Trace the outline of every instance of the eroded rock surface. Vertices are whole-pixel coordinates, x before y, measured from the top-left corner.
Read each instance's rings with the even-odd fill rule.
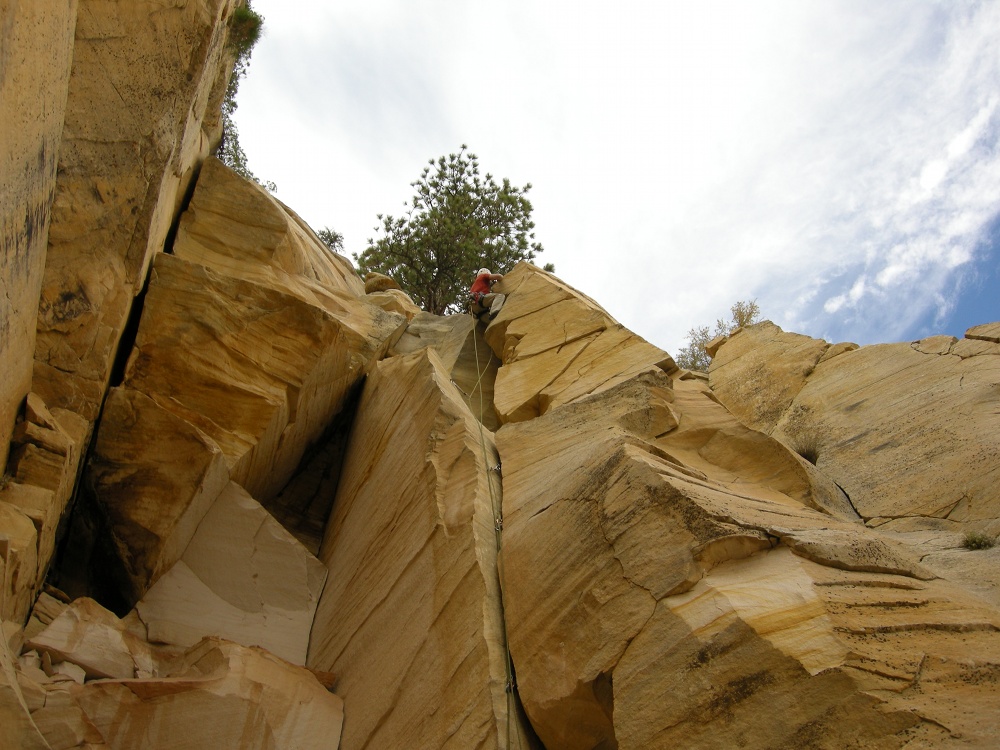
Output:
[[[500,487],[498,475],[487,468],[497,463],[492,434],[478,423],[449,377],[449,370],[432,347],[382,361],[366,382],[330,523],[320,556],[331,572],[313,626],[308,665],[337,674],[336,690],[345,700],[344,748],[377,747],[506,747],[509,728],[511,746],[531,746],[516,714],[513,695],[504,691],[507,680],[505,644],[496,567],[496,519],[499,513]]]
[[[108,556],[120,563],[115,583],[127,608],[136,602],[160,576],[179,559],[205,515],[230,481],[222,450],[193,425],[164,409],[140,392],[122,388],[112,389],[104,410],[104,418],[88,468],[88,481],[93,491],[94,515],[101,523],[99,544],[109,547]]]
[[[10,458],[0,491],[0,546],[7,540],[7,564],[0,591],[2,617],[15,622],[23,622],[42,586],[55,552],[58,530],[74,490],[77,470],[90,426],[75,413],[63,410],[50,411],[33,391],[24,399],[23,414],[15,425],[10,446]]]
[[[3,125],[3,138],[0,147],[0,250],[0,348],[4,361],[4,376],[0,384],[0,467],[5,466],[11,433],[20,406],[31,387],[38,299],[44,273],[53,194],[55,190],[57,161],[63,134],[63,126],[72,59],[77,2],[72,0],[60,3],[5,3],[0,10],[0,40],[3,74],[0,78],[0,121]]]
[[[257,185],[241,179],[213,158],[205,164],[189,208],[182,218],[173,257],[161,254],[157,259],[136,344],[126,372],[126,385],[142,392],[197,425],[223,449],[233,479],[261,500],[272,497],[288,480],[309,445],[316,441],[343,406],[350,390],[403,328],[407,319],[364,302],[362,283],[343,257],[329,251],[296,216]]]
[[[19,658],[18,685],[23,697],[21,720],[27,722],[20,747],[59,748],[186,748],[195,747],[315,749],[338,749],[344,702],[327,690],[310,671],[287,663],[262,649],[245,647],[219,639],[205,639],[186,651],[175,652],[148,644],[129,631],[127,624],[89,600],[78,600],[28,646],[32,649]]]
[[[277,750],[336,750],[343,718],[343,702],[328,691],[307,670],[287,664],[261,649],[243,647],[217,640],[207,640],[191,649],[158,679],[97,681],[69,691],[108,747],[126,749],[138,747],[182,748],[191,746],[192,739],[201,747],[273,748]]]
[[[33,387],[51,407],[71,409],[90,421],[96,418],[134,298],[141,291],[152,256],[162,250],[179,205],[196,167],[219,138],[219,108],[231,66],[225,23],[232,10],[232,0],[205,0],[167,5],[149,0],[126,3],[80,0],[51,225],[38,317]]]
[[[149,590],[135,608],[150,641],[188,647],[208,636],[217,636],[248,646],[260,646],[290,663],[304,665],[315,610],[327,575],[327,569],[246,492],[234,483],[229,483],[203,518],[180,559]]]
[[[123,607],[131,608],[160,576],[177,563],[205,514],[231,480],[264,502],[273,499],[289,481],[311,447],[320,440],[364,376],[406,324],[406,319],[364,302],[360,280],[293,215],[262,190],[214,161],[205,164],[190,208],[182,220],[175,255],[160,254],[156,258],[135,343],[121,387],[113,389],[107,401],[88,475],[92,493],[92,513],[106,529],[102,536],[113,541],[110,558],[119,561]]]
[[[675,380],[652,371],[530,421],[503,426],[497,434],[504,473],[504,525],[502,563],[508,631],[521,697],[534,727],[547,747],[768,747],[822,737],[829,747],[856,744],[898,747],[911,740],[945,742],[952,733],[974,743],[987,742],[993,725],[981,713],[940,709],[968,699],[980,707],[998,699],[996,685],[965,677],[962,654],[970,638],[978,643],[973,670],[992,670],[1000,654],[1000,611],[937,580],[912,551],[841,513],[799,458],[781,444],[736,422],[698,379]],[[932,678],[919,671],[923,658],[941,665]]]
[[[503,307],[486,331],[486,339],[502,363],[495,385],[495,407],[501,423],[514,422],[532,418],[559,406],[607,388],[641,372],[657,368],[671,373],[677,368],[669,355],[629,331],[615,321],[595,302],[550,274],[528,263],[519,263],[494,290],[509,295]]]
[[[996,324],[976,327],[981,333],[959,340],[945,335],[908,343],[875,345],[850,350],[782,331],[769,322],[742,329],[720,348],[710,370],[712,389],[721,401],[748,424],[768,433],[809,457],[846,491],[859,514],[870,524],[899,530],[936,529],[957,532],[972,528],[992,534],[1000,533],[1000,422],[995,405],[1000,373],[1000,345],[990,339]]]

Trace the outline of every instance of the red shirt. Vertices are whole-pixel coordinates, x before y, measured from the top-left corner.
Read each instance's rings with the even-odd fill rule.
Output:
[[[490,280],[490,275],[482,274],[477,276],[471,288],[471,293],[475,294],[480,293],[484,294],[489,293],[491,289]]]

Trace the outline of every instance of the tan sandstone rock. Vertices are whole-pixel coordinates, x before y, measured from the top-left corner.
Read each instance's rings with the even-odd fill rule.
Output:
[[[550,274],[528,263],[519,263],[494,290],[507,295],[507,299],[497,318],[492,321],[486,331],[486,339],[502,363],[496,379],[495,406],[502,423],[521,421],[543,414],[553,408],[607,388],[641,372],[656,369],[672,372],[677,369],[669,355],[630,332],[611,318],[599,305]]]
[[[997,417],[996,373],[1000,367],[1000,346],[987,338],[955,340],[951,337],[931,337],[918,342],[867,346],[824,359],[816,355],[827,347],[825,342],[782,332],[771,323],[748,327],[721,348],[710,369],[711,385],[718,398],[747,423],[769,433],[794,449],[811,453],[811,460],[846,491],[859,514],[871,524],[902,530],[939,528],[956,531],[966,527],[994,534],[1000,532],[1000,498],[995,489],[1000,477],[1000,424]]]
[[[965,339],[976,340],[981,340],[993,343],[1000,343],[1000,322],[994,322],[980,325],[969,328],[965,334]]]
[[[89,435],[89,425],[79,415],[63,410],[49,411],[38,395],[31,391],[25,399],[24,413],[14,430],[12,443],[13,449],[8,467],[12,478],[0,490],[0,501],[16,507],[34,522],[37,535],[37,567],[35,579],[21,578],[20,583],[25,591],[15,596],[25,596],[31,602],[41,586],[54,555],[59,525],[75,489],[78,468],[83,450]]]
[[[500,424],[494,405],[494,389],[499,361],[483,337],[482,332],[471,315],[436,316],[430,313],[421,313],[413,318],[403,334],[390,350],[390,355],[408,354],[426,348],[433,348],[456,386],[462,394],[470,410],[482,424],[492,431],[497,429]]]
[[[179,561],[154,584],[135,608],[147,632],[148,641],[190,647],[209,635],[249,646],[259,646],[292,663],[304,665],[314,613],[326,578],[326,568],[239,486],[231,482],[221,493],[200,524]]]
[[[330,571],[313,626],[308,665],[337,675],[336,691],[345,701],[344,747],[500,747],[511,746],[531,747],[515,712],[514,696],[506,691],[506,653],[497,576],[495,519],[499,511],[499,477],[486,468],[497,463],[492,437],[474,418],[434,349],[427,348],[381,361],[366,383],[321,557]]]
[[[993,725],[982,707],[998,699],[996,684],[964,678],[960,670],[970,632],[977,643],[974,671],[989,670],[1000,652],[1000,612],[939,582],[905,546],[854,521],[807,465],[774,440],[741,426],[697,379],[670,379],[651,371],[528,421],[504,425],[496,435],[504,473],[503,582],[509,639],[522,700],[533,725],[546,747],[771,747],[820,741],[826,746],[901,746],[913,737],[932,744],[949,740],[949,729],[974,745],[988,740]],[[926,687],[936,701],[925,700],[919,664],[925,656],[941,666]],[[948,708],[967,699],[980,711]]]
[[[0,580],[0,622],[8,620],[22,624],[28,616],[37,589],[38,569],[38,559],[37,555],[38,535],[33,520],[19,508],[6,502],[0,502],[0,559],[3,568]]]
[[[176,256],[205,266],[224,276],[253,282],[261,286],[287,293],[335,314],[348,310],[355,314],[365,309],[355,301],[364,294],[364,286],[350,262],[342,255],[329,251],[297,214],[258,185],[241,177],[213,157],[203,163],[190,204],[181,217],[172,252]]]
[[[393,279],[387,275],[375,272],[370,272],[365,275],[365,293],[368,294],[390,290],[397,290],[401,289],[398,283]]]
[[[186,651],[148,644],[139,635],[131,619],[120,620],[90,599],[77,599],[61,612],[42,633],[33,638],[13,669],[5,669],[0,682],[0,714],[12,718],[4,727],[3,739],[10,737],[8,730],[18,726],[20,747],[133,747],[337,748],[343,715],[341,699],[329,693],[312,672],[290,664],[259,648],[248,648],[219,639],[205,639]],[[6,690],[12,684],[19,694]],[[37,741],[40,734],[48,744]]]
[[[55,188],[57,160],[62,136],[77,10],[76,0],[57,3],[5,2],[0,9],[0,47],[3,51],[3,74],[0,78],[0,121],[4,133],[0,149],[0,273],[0,349],[4,361],[3,378],[0,384],[0,467],[6,465],[11,432],[20,404],[30,389],[38,300],[43,278],[52,199]]]
[[[722,374],[736,355],[743,364],[743,377],[730,381],[721,397],[724,403],[740,403],[741,407],[732,410],[751,428],[769,432],[780,416],[786,410],[805,383],[806,379],[829,349],[828,342],[793,333],[787,333],[768,320],[741,329],[735,334],[727,338],[714,354],[709,372],[716,382],[724,378]]]
[[[244,647],[214,639],[207,639],[191,649],[159,678],[93,681],[68,692],[108,748],[156,747],[165,750],[195,747],[288,750],[336,750],[343,720],[343,701],[326,690],[309,671],[284,662],[260,649]]]
[[[398,313],[406,316],[409,321],[423,312],[419,308],[406,293],[398,289],[389,289],[384,291],[374,292],[366,294],[366,301],[388,312]]]
[[[117,582],[129,606],[140,598],[151,584],[180,558],[203,518],[230,480],[224,455],[211,440],[189,423],[166,410],[138,391],[117,387],[111,390],[104,409],[104,415],[87,472],[99,509],[99,517],[106,519],[105,537],[113,556],[122,562],[121,579]]]
[[[56,598],[46,591],[42,591],[36,599],[28,623],[24,626],[23,635],[26,641],[41,632],[65,609],[68,603]]]
[[[80,598],[71,603],[41,632],[27,641],[26,647],[47,655],[51,662],[67,661],[81,668],[89,678],[112,678],[125,679],[152,674],[153,661],[148,644],[126,629],[128,624],[90,598]]]
[[[31,717],[31,709],[19,682],[14,660],[5,642],[0,648],[0,726],[3,730],[0,734],[0,747],[4,750],[51,750]],[[0,570],[5,565],[0,558]]]
[[[33,386],[51,407],[69,408],[90,421],[96,418],[134,296],[141,290],[152,255],[161,250],[193,171],[219,137],[218,111],[232,59],[226,49],[225,22],[233,7],[231,0],[207,0],[167,5],[149,0],[126,3],[80,0],[58,173],[38,317]]]
[[[104,411],[91,468],[96,516],[114,540],[112,555],[124,566],[124,604],[131,607],[160,575],[176,563],[203,516],[230,479],[267,503],[277,495],[347,403],[368,369],[400,333],[406,319],[364,302],[356,274],[318,242],[307,226],[263,191],[213,160],[206,164],[178,235],[175,255],[157,255],[123,386],[113,392]]]
[[[86,748],[105,747],[99,732],[89,720],[70,693],[69,685],[58,685],[44,691],[45,704],[32,712],[32,717],[45,739],[49,748]]]
[[[403,327],[405,319],[362,301],[360,281],[341,256],[329,252],[294,215],[255,185],[238,177],[213,159],[204,166],[191,206],[183,218],[173,257],[164,255],[157,258],[134,351],[127,368],[125,385],[144,392],[164,407],[197,425],[223,449],[233,479],[264,502],[283,488],[303,456],[345,404],[350,391]]]

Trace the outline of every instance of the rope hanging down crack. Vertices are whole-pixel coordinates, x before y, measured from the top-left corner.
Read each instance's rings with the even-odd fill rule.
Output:
[[[485,373],[491,362],[493,355],[492,350],[485,368],[481,368],[478,341],[476,337],[478,320],[473,315],[473,345],[476,361],[477,379],[472,391],[479,390],[479,422],[480,444],[487,475],[487,481],[493,514],[497,558],[501,552],[503,524],[502,506],[498,501],[489,475],[492,471],[501,479],[501,461],[490,466],[486,444],[483,420],[485,408],[481,383]],[[512,659],[509,648],[503,602],[504,598],[503,583],[497,570],[497,582],[500,595],[500,609],[505,657],[505,667],[506,675],[505,688],[507,707],[507,749],[511,749],[511,719],[514,709],[516,686],[513,670]],[[516,724],[517,747],[521,749],[521,737]],[[469,399],[471,408],[472,398],[471,394],[465,394]]]

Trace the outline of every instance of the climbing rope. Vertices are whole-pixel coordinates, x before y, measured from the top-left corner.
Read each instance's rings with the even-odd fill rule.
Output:
[[[492,361],[493,356],[492,349],[485,367],[481,367],[479,355],[479,344],[477,336],[478,318],[470,310],[474,320],[473,341],[476,361],[477,379],[472,391],[478,390],[479,408],[479,425],[480,441],[494,521],[494,527],[497,559],[498,563],[501,549],[503,524],[502,507],[496,496],[490,472],[496,473],[499,481],[501,477],[501,462],[491,465],[486,445],[483,421],[485,407],[481,382]],[[511,749],[511,719],[514,708],[514,697],[516,689],[506,627],[503,584],[497,566],[497,581],[500,594],[501,625],[504,645],[506,678],[505,688],[507,707],[507,749]],[[516,723],[517,747],[521,749],[521,739],[520,732]],[[466,394],[471,407],[472,395]]]

